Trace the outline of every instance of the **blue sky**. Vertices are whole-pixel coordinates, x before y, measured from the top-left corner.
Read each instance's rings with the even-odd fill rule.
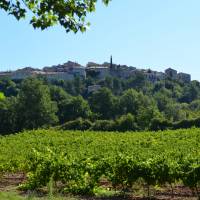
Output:
[[[57,26],[44,31],[34,30],[27,20],[18,22],[12,16],[8,16],[4,11],[0,11],[0,70],[12,70],[26,66],[38,67],[39,68],[46,66],[63,63],[69,60],[76,61],[83,65],[90,61],[102,63],[109,60],[111,53],[113,56],[113,62],[120,64],[125,64],[135,66],[139,68],[150,68],[160,71],[164,71],[167,67],[171,67],[183,72],[190,73],[193,79],[200,80],[200,0],[113,0],[107,8],[98,2],[97,11],[88,17],[91,23],[91,27],[86,33],[72,34],[66,34],[63,28]]]

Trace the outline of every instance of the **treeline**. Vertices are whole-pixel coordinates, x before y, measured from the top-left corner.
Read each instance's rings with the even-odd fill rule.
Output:
[[[183,128],[188,128],[192,126],[199,126],[200,110],[200,84],[197,80],[187,84],[171,80],[161,81],[153,84],[148,81],[140,74],[132,78],[124,80],[116,78],[108,77],[104,80],[97,80],[90,77],[85,80],[77,78],[71,81],[60,81],[48,82],[48,80],[31,78],[22,81],[0,80],[0,134],[5,134],[17,132],[26,129],[36,129],[42,127],[47,127],[54,126],[65,129],[92,130],[118,131],[137,130],[159,130]],[[95,84],[101,85],[100,89],[92,93],[88,93],[87,87]]]
[[[118,119],[114,120],[97,120],[93,122],[87,119],[85,120],[86,119],[79,118],[75,120],[67,122],[66,123],[62,125],[57,127],[58,129],[67,130],[79,130],[86,131],[84,130],[99,131],[117,131],[121,132],[130,131],[139,131],[143,130],[142,128],[138,127],[133,115],[132,114],[129,114],[122,116]],[[188,129],[194,127],[200,128],[200,116],[199,118],[188,120],[184,120],[179,122],[175,122],[175,123],[165,120],[155,119],[151,120],[150,125],[148,130],[150,131],[169,130],[184,129]]]

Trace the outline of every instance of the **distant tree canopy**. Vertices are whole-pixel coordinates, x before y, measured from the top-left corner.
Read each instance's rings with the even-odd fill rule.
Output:
[[[75,32],[75,33],[79,31],[84,32],[89,25],[89,22],[86,22],[86,18],[87,14],[95,11],[97,0],[0,0],[0,8],[7,12],[9,14],[15,16],[16,19],[19,20],[26,17],[31,13],[30,25],[31,23],[34,28],[40,28],[43,30],[56,24],[60,24],[61,26],[65,28],[66,32],[70,32],[71,31]],[[106,5],[112,0],[101,0]]]
[[[58,128],[78,130],[119,131],[162,130],[168,129],[187,128],[194,126],[200,127],[200,83],[197,81],[192,81],[188,84],[173,80],[162,80],[155,83],[149,82],[144,76],[141,82],[139,81],[140,73],[135,77],[131,77],[126,79],[114,77],[108,77],[100,80],[90,77],[85,79],[61,80],[54,81],[40,78],[30,78],[23,80],[18,80],[0,79],[0,135],[18,132],[27,129],[47,128],[55,125]],[[89,93],[88,86],[97,85],[100,87],[95,91]]]

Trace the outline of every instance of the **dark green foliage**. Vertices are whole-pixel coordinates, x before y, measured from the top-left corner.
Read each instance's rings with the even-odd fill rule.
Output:
[[[45,126],[55,125],[58,121],[58,119],[56,115],[57,109],[56,103],[52,101],[50,95],[50,91],[48,87],[42,83],[42,81],[35,79],[31,78],[24,81],[23,81],[19,95],[17,99],[16,109],[17,111],[17,126],[19,130],[26,129],[35,129],[40,127]]]
[[[172,123],[166,120],[158,119],[153,119],[150,126],[150,130],[155,131],[161,130],[164,131],[162,130],[172,129],[173,125]]]
[[[126,90],[123,94],[120,99],[119,108],[120,106],[120,113],[123,114],[130,113],[134,115],[136,115],[139,108],[140,103],[141,105],[142,98],[141,94],[137,92],[137,91],[133,89],[128,89],[130,90]]]
[[[84,86],[83,81],[80,77],[75,77],[74,81],[73,82],[75,95],[78,95],[83,94],[84,90],[85,90]]]
[[[58,107],[57,113],[56,113],[58,117],[60,122],[65,122],[65,106],[69,104],[72,101],[73,97],[66,92],[61,87],[55,86],[50,86],[50,91],[51,99],[57,103],[57,107]]]
[[[116,126],[116,122],[112,120],[98,120],[94,122],[92,128],[91,126],[91,130],[98,131],[117,131]]]
[[[94,93],[92,95],[89,99],[89,103],[92,111],[100,116],[101,119],[112,119],[114,118],[117,111],[117,101],[116,97],[112,94],[111,90],[107,88],[101,88],[101,89]]]
[[[200,97],[200,87],[199,82],[194,81],[192,82],[188,85],[185,85],[183,89],[183,93],[181,97],[180,96],[180,101],[183,102],[190,103],[196,99]]]
[[[51,99],[59,104],[60,103],[63,101],[67,100],[65,99],[69,99],[72,97],[66,92],[65,91],[65,90],[58,86],[52,85],[51,84],[49,88],[50,90]]]
[[[87,73],[88,77],[92,78],[93,79],[97,79],[99,75],[99,72],[97,72],[93,70],[89,70]]]
[[[127,80],[127,87],[129,88],[133,88],[139,90],[141,90],[145,85],[147,81],[146,81],[145,77],[142,72],[140,73],[139,71],[134,77]]]
[[[108,77],[104,80],[100,80],[90,77],[84,80],[77,77],[73,80],[69,81],[60,80],[54,81],[49,81],[39,78],[31,83],[30,79],[23,81],[12,81],[8,79],[4,79],[0,80],[0,94],[4,93],[3,101],[0,109],[1,115],[1,134],[19,131],[23,129],[30,129],[44,126],[61,125],[70,121],[74,121],[78,118],[89,119],[94,123],[94,130],[122,131],[131,130],[159,130],[185,128],[189,128],[193,126],[199,127],[197,120],[200,115],[200,84],[196,80],[189,83],[183,83],[172,80],[167,80],[159,81],[154,84],[141,77],[141,74],[137,74],[135,77],[124,79],[113,77]],[[134,119],[134,124],[131,129],[128,124],[120,128],[119,121],[126,118],[129,112]],[[88,93],[87,88],[92,85],[100,85],[101,89],[94,92]],[[8,115],[12,116],[12,118],[6,117]],[[13,96],[17,98],[10,98],[9,97]],[[111,120],[110,124],[107,120]],[[139,82],[139,76],[141,79]]]
[[[200,111],[200,99],[197,99],[193,101],[189,104],[189,109],[192,111]]]
[[[80,96],[76,96],[78,97],[72,97],[71,100],[66,100],[61,102],[63,103],[60,105],[61,112],[60,110],[60,119],[61,123],[63,123],[67,121],[74,120],[80,117],[85,118],[89,118],[89,117],[91,114],[90,108],[87,101],[82,98],[84,97]]]
[[[200,118],[196,118],[198,119],[184,120],[173,124],[173,129],[189,128],[196,127],[200,127]]]
[[[66,130],[89,130],[92,126],[92,122],[86,119],[87,120],[81,119],[83,118],[80,118],[76,119],[77,120],[67,122],[61,126],[60,127],[61,129]]]
[[[14,97],[10,97],[2,100],[0,100],[0,135],[11,133],[12,133],[16,132],[17,128],[17,116],[16,111],[17,99]]]
[[[4,93],[4,95],[8,97],[12,96],[16,96],[17,95],[19,91],[17,90],[19,90],[16,83],[8,79],[4,79],[0,80],[0,91]]]
[[[195,118],[197,119],[184,120],[174,123],[170,122],[166,120],[154,119],[151,123],[150,130],[156,131],[161,130],[172,129],[176,130],[177,129],[188,129],[194,127],[200,127],[200,118]]]
[[[135,118],[132,114],[129,113],[129,114],[121,116],[117,121],[116,130],[124,132],[122,131],[134,131],[138,130],[137,124]]]

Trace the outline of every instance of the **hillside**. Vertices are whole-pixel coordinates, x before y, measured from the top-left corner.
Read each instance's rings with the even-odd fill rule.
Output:
[[[65,129],[86,130],[125,131],[130,130],[134,131],[151,130],[159,130],[185,128],[189,128],[193,126],[200,126],[199,120],[200,114],[200,84],[198,81],[184,82],[170,78],[153,82],[149,80],[141,73],[127,79],[109,76],[104,79],[89,77],[82,79],[79,76],[72,80],[48,80],[42,77],[35,78],[31,77],[21,80],[16,80],[4,79],[0,80],[0,134],[6,134],[18,132],[25,129],[35,129],[43,127],[59,126]]]

